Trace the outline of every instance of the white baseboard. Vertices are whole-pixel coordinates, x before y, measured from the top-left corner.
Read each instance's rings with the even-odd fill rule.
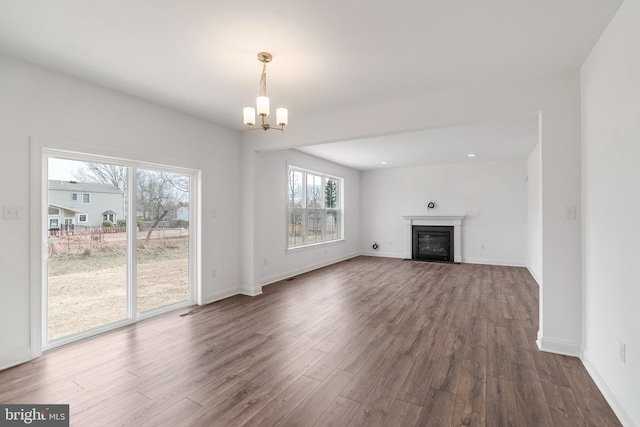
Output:
[[[526,267],[526,265],[520,262],[508,260],[480,259],[478,258],[462,258],[461,262],[464,263],[478,264],[489,265],[504,266],[521,267]],[[367,250],[360,253],[360,255],[367,256],[405,259],[404,253],[383,252]]]
[[[585,367],[609,404],[623,425],[629,427],[640,427],[640,420],[634,418],[629,407],[626,403],[615,391],[607,379],[595,365],[587,352],[583,350],[581,359]]]
[[[538,286],[541,286],[541,281],[538,277],[532,270],[528,265],[527,267],[526,267],[529,272],[536,282],[537,282]]]
[[[232,287],[234,288],[229,288],[214,292],[214,293],[207,295],[202,304],[204,305],[240,294],[244,294],[236,287]]]
[[[576,357],[580,357],[580,343],[576,342],[569,341],[551,338],[539,337],[536,341],[538,348],[542,351],[559,354]]]
[[[0,370],[2,370],[27,362],[31,360],[31,349],[27,346],[11,352],[0,355]]]
[[[245,291],[241,291],[236,294],[249,296],[251,297],[254,297],[262,294],[262,286],[261,286],[259,291],[251,292]]]
[[[317,269],[353,258],[362,254],[358,252],[327,260],[314,264],[291,270],[284,272],[265,278],[261,280],[261,285],[264,286],[275,283],[279,281]]]
[[[404,259],[404,255],[401,253],[384,252],[374,251],[364,251],[366,252],[362,252],[358,255],[376,257],[393,258],[400,259]]]
[[[462,263],[478,264],[489,265],[503,266],[520,267],[525,267],[526,265],[521,262],[511,260],[489,259],[469,258],[465,257],[462,259]]]

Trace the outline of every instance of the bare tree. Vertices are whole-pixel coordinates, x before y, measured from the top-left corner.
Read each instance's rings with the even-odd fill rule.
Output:
[[[189,189],[190,181],[189,177],[185,175],[172,174],[166,173],[160,173],[162,181],[166,182],[169,185],[173,187],[176,191],[181,192],[183,196],[189,193]]]
[[[154,221],[147,233],[144,246],[148,245],[153,231],[167,215],[188,200],[189,180],[188,176],[141,170],[139,170],[137,177],[137,197],[138,207],[142,212],[145,219]]]
[[[110,164],[96,163],[84,163],[82,167],[71,174],[78,182],[88,182],[112,185],[124,191],[127,189],[127,167]]]
[[[190,179],[187,175],[175,174],[145,170],[138,170],[137,177],[137,200],[138,210],[143,213],[143,219],[153,221],[146,234],[145,245],[148,245],[153,231],[169,214],[180,206],[188,206],[188,199]],[[88,182],[112,185],[126,192],[127,188],[127,167],[100,163],[84,163],[82,167],[72,173],[73,177],[81,182]]]
[[[321,208],[322,200],[322,186],[315,182],[311,182],[307,181],[307,207]]]
[[[301,207],[302,199],[302,173],[299,171],[289,170],[288,179],[288,201],[289,207]]]

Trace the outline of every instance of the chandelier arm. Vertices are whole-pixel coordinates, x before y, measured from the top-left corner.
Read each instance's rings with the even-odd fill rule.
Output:
[[[278,130],[282,132],[284,131],[284,126],[278,127],[273,127],[269,125],[268,127],[262,127],[256,128],[251,125],[246,125],[248,126],[248,130],[251,131],[258,129],[261,129],[265,131],[270,130]]]

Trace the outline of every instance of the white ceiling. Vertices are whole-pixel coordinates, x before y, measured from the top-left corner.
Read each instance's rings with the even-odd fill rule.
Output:
[[[526,158],[538,142],[538,116],[526,117],[489,121],[458,126],[348,141],[322,144],[298,148],[300,151],[360,170],[366,170],[418,166],[507,159]],[[476,154],[470,158],[468,154]]]
[[[319,2],[274,0],[267,2],[253,0],[231,1],[167,0],[0,0],[0,52],[10,55],[242,131],[241,107],[254,104],[261,67],[255,53],[269,50],[275,58],[268,68],[268,87],[273,107],[284,106],[290,110],[290,127],[295,126],[296,119],[333,110],[349,109],[407,96],[504,80],[515,80],[568,70],[579,67],[619,6],[622,0],[401,0],[327,0]],[[397,137],[404,142],[411,134]],[[432,141],[429,135],[415,137]]]

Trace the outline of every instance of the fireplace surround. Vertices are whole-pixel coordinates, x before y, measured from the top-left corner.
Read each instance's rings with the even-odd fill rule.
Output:
[[[403,216],[405,223],[405,234],[404,259],[418,259],[413,257],[413,236],[414,226],[429,226],[433,227],[440,226],[453,227],[453,236],[452,240],[453,246],[453,262],[458,263],[462,262],[461,251],[461,226],[464,216],[428,216]]]

